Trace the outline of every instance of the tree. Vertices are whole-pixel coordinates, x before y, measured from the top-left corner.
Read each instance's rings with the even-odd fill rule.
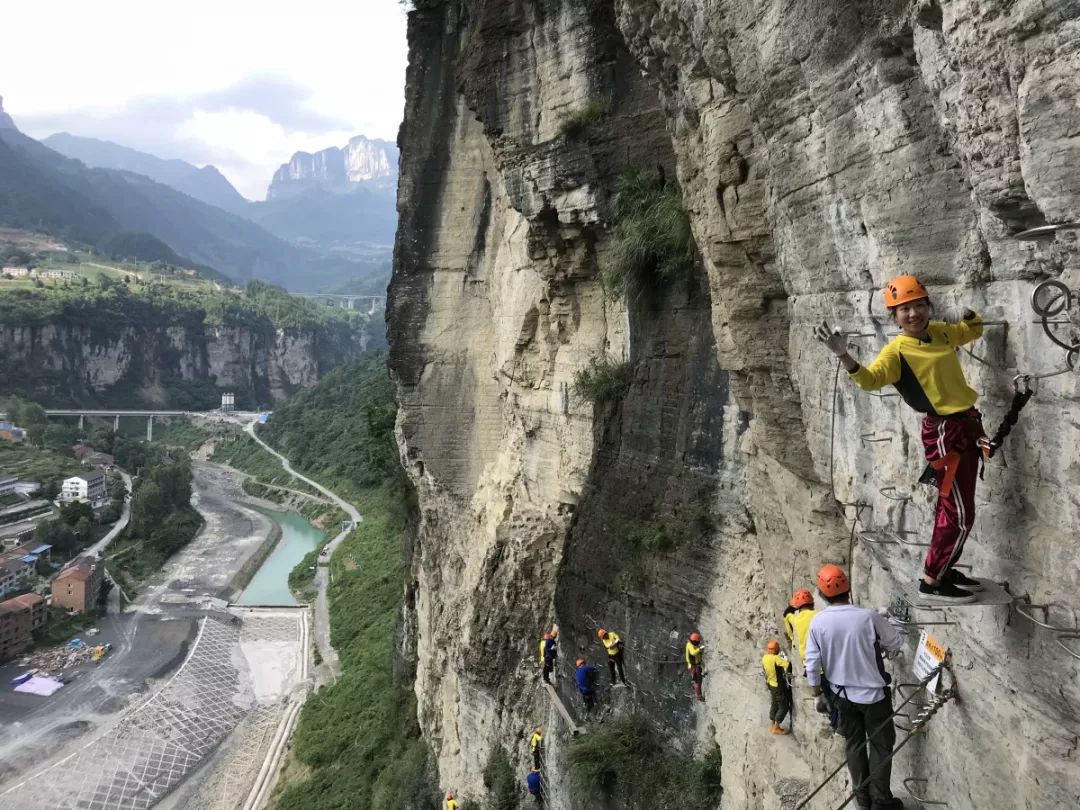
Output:
[[[49,501],[54,501],[58,496],[61,490],[61,484],[59,479],[50,479],[42,482],[41,496]]]
[[[60,510],[60,516],[62,521],[69,526],[73,526],[84,519],[91,523],[94,518],[94,512],[91,506],[87,503],[83,501],[70,501],[62,506]]]
[[[100,426],[96,428],[91,432],[89,440],[91,445],[98,451],[104,453],[113,454],[116,435],[111,427]]]
[[[34,564],[35,571],[39,576],[46,577],[50,576],[54,571],[51,566],[44,557],[39,557]]]
[[[80,517],[73,528],[74,533],[81,539],[85,540],[90,537],[92,530],[92,521],[84,517]]]
[[[110,493],[111,499],[115,502],[123,503],[128,494],[127,486],[122,478],[115,479],[110,488]]]

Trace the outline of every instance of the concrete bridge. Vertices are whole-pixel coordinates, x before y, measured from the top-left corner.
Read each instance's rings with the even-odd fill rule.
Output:
[[[386,295],[362,295],[340,294],[304,293],[291,293],[292,295],[310,300],[323,302],[325,305],[365,312],[370,315],[386,309]]]
[[[113,409],[45,409],[46,417],[78,417],[80,429],[84,428],[85,417],[114,417],[114,431],[119,431],[120,416],[147,418],[147,441],[152,441],[152,432],[154,419],[161,417],[175,417],[189,414],[191,412],[176,410],[135,410]]]

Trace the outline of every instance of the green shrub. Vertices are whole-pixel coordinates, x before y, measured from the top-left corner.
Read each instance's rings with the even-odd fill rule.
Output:
[[[689,218],[683,205],[681,193],[677,185],[666,181],[661,170],[654,168],[628,170],[623,176],[615,205],[615,229],[609,250],[600,266],[600,281],[612,301],[624,297],[630,303],[635,302],[648,288],[669,285],[687,278],[696,266],[698,257]]]
[[[491,752],[483,773],[483,780],[487,795],[483,806],[484,810],[518,810],[519,804],[520,788],[506,751],[501,745],[496,745]]]
[[[575,373],[572,389],[576,395],[595,403],[615,402],[621,399],[629,390],[634,378],[634,366],[629,361],[615,362],[605,359],[600,360],[593,358],[587,367]]]
[[[581,107],[571,113],[560,122],[559,134],[571,139],[579,139],[585,135],[589,128],[606,119],[611,110],[611,99],[595,99],[587,102]]]
[[[715,747],[699,760],[670,752],[652,731],[644,719],[636,715],[624,715],[602,724],[571,743],[568,753],[569,774],[575,795],[587,805],[596,806],[617,798],[626,810],[663,807],[710,807],[718,805],[722,792],[720,774],[722,759],[719,749]]]

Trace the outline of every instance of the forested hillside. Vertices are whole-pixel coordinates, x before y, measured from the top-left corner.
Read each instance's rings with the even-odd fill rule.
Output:
[[[259,435],[290,458],[295,467],[353,501],[365,520],[339,547],[331,562],[330,608],[332,641],[344,666],[340,679],[322,689],[305,704],[274,806],[280,810],[398,810],[403,807],[437,810],[433,765],[428,747],[419,734],[411,688],[413,663],[396,645],[406,567],[404,538],[412,531],[414,508],[411,491],[398,464],[393,432],[396,410],[382,353],[369,353],[339,368],[274,411]],[[298,566],[291,581],[311,577],[306,568],[315,561],[311,557]]]

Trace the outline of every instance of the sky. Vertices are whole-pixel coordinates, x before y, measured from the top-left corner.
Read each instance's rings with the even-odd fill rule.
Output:
[[[4,46],[0,49],[0,95],[5,109],[23,132],[38,139],[60,131],[108,140],[162,157],[214,165],[249,199],[263,199],[274,171],[294,153],[344,145],[354,134],[394,141],[403,111],[407,55],[405,15],[399,0],[258,0],[187,0],[177,3],[142,0],[36,0],[32,3],[3,3]]]

